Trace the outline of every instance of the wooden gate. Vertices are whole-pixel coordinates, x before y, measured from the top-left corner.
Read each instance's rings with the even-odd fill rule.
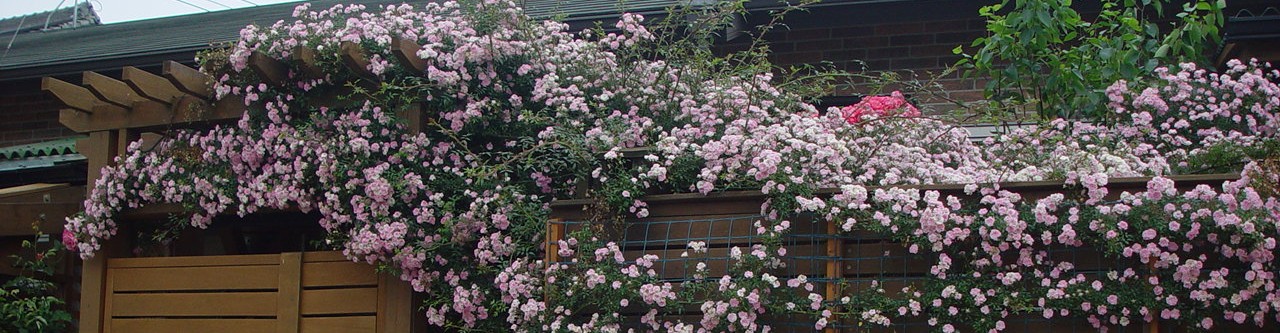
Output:
[[[376,273],[373,266],[350,262],[336,251],[255,255],[140,258],[107,258],[103,306],[103,332],[293,332],[316,333],[339,332],[406,332],[410,331],[411,292],[407,284],[395,277]]]

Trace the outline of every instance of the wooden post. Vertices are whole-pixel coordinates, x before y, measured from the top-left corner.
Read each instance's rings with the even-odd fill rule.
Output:
[[[558,242],[564,239],[564,229],[563,220],[558,218],[549,220],[547,229],[546,240],[546,251],[544,259],[544,267],[548,267],[553,263],[560,261],[559,248]]]
[[[826,285],[825,298],[828,302],[835,300],[839,296],[838,279],[842,277],[842,268],[838,260],[842,253],[842,240],[837,237],[838,233],[836,222],[832,220],[827,222],[826,234],[828,237],[826,244],[826,254],[827,258],[826,267],[826,276],[829,280]],[[832,333],[837,332],[837,329],[833,327],[826,327],[823,332]],[[834,326],[836,322],[831,322],[828,326]]]
[[[548,225],[546,229],[545,244],[544,268],[548,268],[556,262],[560,261],[559,248],[558,242],[564,238],[564,228],[563,219],[558,218],[548,219]],[[551,308],[550,294],[547,292],[547,288],[544,287],[543,301],[547,308]]]
[[[87,333],[96,333],[108,330],[106,306],[107,289],[106,280],[106,261],[113,250],[110,245],[115,242],[103,242],[102,247],[94,257],[85,261],[82,270],[80,316],[80,332]],[[113,131],[98,131],[89,134],[89,138],[77,141],[77,150],[86,157],[88,165],[87,189],[91,194],[94,183],[101,177],[101,169],[113,163],[114,157],[119,154],[118,136]]]
[[[378,314],[376,331],[381,333],[396,332],[411,332],[414,305],[412,301],[413,291],[408,282],[402,280],[396,275],[383,273],[379,275],[378,300]]]
[[[302,259],[302,253],[280,253],[279,280],[276,306],[278,311],[276,320],[278,333],[295,333],[299,331],[300,322]]]

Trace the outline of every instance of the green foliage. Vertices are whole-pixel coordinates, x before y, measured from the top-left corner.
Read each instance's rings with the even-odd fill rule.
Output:
[[[0,332],[28,333],[43,332],[64,332],[69,328],[72,320],[71,315],[62,309],[63,301],[52,295],[57,286],[51,282],[37,277],[48,277],[54,273],[52,264],[62,252],[60,242],[48,242],[48,236],[38,232],[33,241],[24,240],[22,244],[24,255],[13,255],[14,266],[24,274],[9,281],[0,286]],[[53,243],[43,247],[42,243]]]
[[[1218,31],[1222,24],[1225,0],[1197,0],[1186,2],[1174,17],[1166,17],[1166,6],[1182,3],[1168,0],[1103,0],[1101,11],[1091,22],[1072,8],[1072,0],[1004,0],[999,4],[983,7],[978,13],[987,20],[988,36],[976,39],[971,46],[977,48],[973,54],[966,54],[961,46],[953,51],[963,56],[958,65],[965,69],[967,75],[991,77],[985,88],[986,96],[994,104],[995,116],[1003,117],[1036,114],[1041,118],[1064,117],[1106,120],[1104,88],[1118,80],[1138,77],[1163,64],[1186,62],[1205,62],[1206,54],[1220,39]]]

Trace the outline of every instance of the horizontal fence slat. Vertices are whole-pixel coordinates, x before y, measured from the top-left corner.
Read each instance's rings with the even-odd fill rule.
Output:
[[[300,333],[337,333],[360,332],[373,332],[376,328],[376,316],[352,316],[348,317],[334,317],[302,318]]]
[[[278,266],[216,266],[212,267],[138,268],[108,268],[113,277],[113,287],[115,292],[140,291],[224,290],[256,290],[277,289],[278,281]]]
[[[136,294],[113,294],[112,315],[116,317],[131,317],[202,316],[216,317],[235,316],[275,316],[277,309],[275,292],[231,292],[227,293],[158,293]]]
[[[276,326],[274,319],[176,319],[140,318],[138,319],[113,319],[109,322],[113,331],[118,332],[141,333],[170,333],[174,332],[195,333],[274,333]]]
[[[302,284],[303,288],[314,287],[357,286],[372,286],[378,284],[377,274],[372,266],[367,264],[351,262],[345,260],[340,262],[307,262],[302,265]]]
[[[271,265],[278,265],[280,261],[279,254],[263,254],[259,255],[239,255],[205,256],[158,257],[138,258],[114,258],[108,259],[108,268],[135,268],[158,267],[190,267],[223,266]]]
[[[375,313],[377,309],[377,287],[367,288],[330,289],[304,290],[301,297],[301,315],[305,317],[317,315],[339,315],[350,314]]]

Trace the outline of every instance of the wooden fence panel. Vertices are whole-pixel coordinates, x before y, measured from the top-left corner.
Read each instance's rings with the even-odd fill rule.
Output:
[[[412,308],[409,302],[411,291],[405,283],[395,278],[380,278],[371,265],[349,262],[338,252],[257,255],[107,259],[103,332],[297,332],[310,333],[343,332],[408,332]]]

